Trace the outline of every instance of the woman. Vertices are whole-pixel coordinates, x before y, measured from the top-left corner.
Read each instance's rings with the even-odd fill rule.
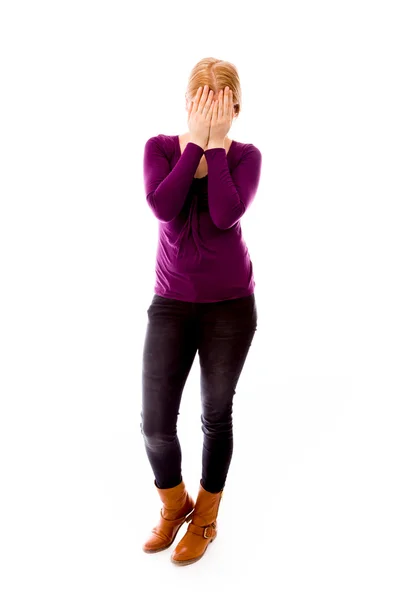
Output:
[[[146,142],[144,154],[144,180],[147,201],[159,223],[159,239],[156,263],[155,294],[148,310],[148,322],[143,355],[143,386],[141,431],[144,438],[146,452],[155,476],[154,483],[163,505],[160,518],[143,547],[144,552],[155,552],[168,548],[185,521],[190,523],[185,534],[177,545],[171,557],[173,564],[186,565],[200,559],[217,534],[216,520],[233,450],[232,415],[233,396],[257,326],[257,317],[252,263],[241,231],[240,220],[254,198],[258,187],[261,169],[261,152],[254,145],[229,139],[227,134],[240,109],[240,85],[236,68],[230,63],[214,59],[203,59],[192,70],[186,95],[189,131],[182,135],[156,135]],[[201,372],[202,430],[204,434],[201,478],[196,503],[187,491],[181,473],[181,450],[177,434],[177,420],[182,392],[198,350]]]

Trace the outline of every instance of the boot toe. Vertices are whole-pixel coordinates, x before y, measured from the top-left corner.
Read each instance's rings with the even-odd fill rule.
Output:
[[[172,541],[168,538],[154,532],[153,532],[152,536],[143,544],[142,548],[144,552],[156,552],[167,548],[171,545]]]
[[[149,553],[156,552],[164,549],[168,546],[165,542],[165,541],[155,539],[147,542],[142,546],[143,551]]]
[[[189,560],[193,558],[193,554],[190,550],[186,545],[181,545],[183,546],[177,546],[171,556],[171,560],[174,562],[177,562]]]
[[[186,564],[198,560],[204,553],[208,544],[208,542],[188,531],[180,541],[171,556],[172,562]]]

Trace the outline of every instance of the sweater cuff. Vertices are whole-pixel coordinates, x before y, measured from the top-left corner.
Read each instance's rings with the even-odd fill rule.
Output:
[[[193,147],[195,150],[192,151],[195,152],[199,153],[199,155],[202,155],[204,153],[204,149],[200,146],[197,144],[193,142],[188,142],[186,145],[185,149],[189,147]]]
[[[216,152],[223,151],[226,155],[226,151],[225,148],[221,147],[215,147],[217,148],[213,148],[207,149],[204,151],[205,156],[206,155],[209,153],[211,153],[211,155]]]

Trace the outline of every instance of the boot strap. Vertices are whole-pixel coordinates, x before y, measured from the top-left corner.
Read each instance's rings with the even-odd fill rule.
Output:
[[[193,524],[195,523],[190,523],[188,527],[188,531],[205,538],[214,538],[216,535],[216,521],[211,524],[206,526],[200,526]]]
[[[170,520],[165,518],[162,513],[162,507],[160,511],[161,520],[159,524],[152,529],[152,533],[156,535],[161,539],[168,542],[170,541],[170,539],[164,530],[164,529],[167,524],[171,527],[180,526],[184,521],[188,521],[191,519],[194,508],[190,511],[189,515],[184,515],[181,517],[174,520]]]
[[[172,519],[166,519],[163,515],[163,510],[162,507],[160,510],[160,514],[163,521],[170,524],[172,526],[174,526],[178,524],[183,521],[187,521],[191,515],[193,513],[194,509],[191,510],[189,514],[183,515],[180,517],[176,519],[170,520]]]

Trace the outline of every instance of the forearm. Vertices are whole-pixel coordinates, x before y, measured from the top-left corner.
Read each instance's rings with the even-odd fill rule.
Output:
[[[195,142],[188,142],[183,153],[174,167],[166,177],[161,181],[153,192],[148,194],[147,201],[157,219],[164,222],[168,222],[172,220],[179,214],[182,209],[201,158],[205,149]]]
[[[219,229],[227,229],[234,225],[241,217],[245,211],[245,207],[241,201],[235,185],[232,180],[227,161],[225,147],[217,142],[212,142],[207,148],[204,153],[208,164],[208,203],[210,215],[213,222]]]

